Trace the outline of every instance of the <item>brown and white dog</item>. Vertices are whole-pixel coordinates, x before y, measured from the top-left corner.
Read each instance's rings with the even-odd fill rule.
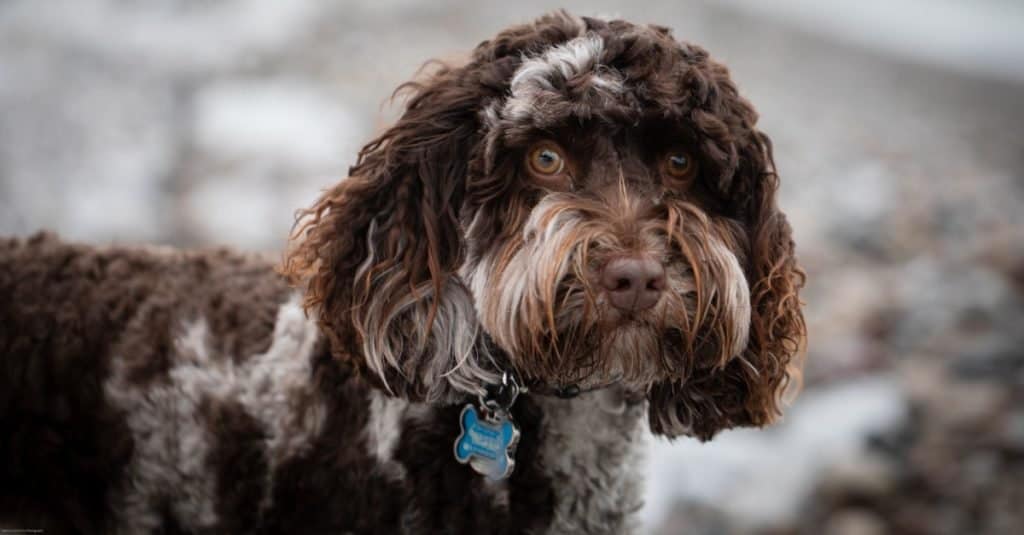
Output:
[[[803,283],[788,223],[775,204],[778,185],[769,138],[755,127],[757,116],[721,66],[698,46],[675,41],[667,28],[577,17],[561,11],[504,31],[478,46],[465,66],[442,67],[425,82],[406,84],[411,96],[399,122],[365,146],[350,174],[301,214],[279,272],[267,261],[226,251],[185,252],[67,245],[47,234],[0,244],[0,527],[76,533],[622,533],[633,530],[641,503],[639,459],[645,418],[654,434],[709,439],[722,428],[769,425],[780,413],[780,398],[798,382],[804,329],[798,292]],[[505,374],[525,387],[509,411],[520,433],[512,475],[495,481],[481,476],[453,456],[462,407],[487,397]]]

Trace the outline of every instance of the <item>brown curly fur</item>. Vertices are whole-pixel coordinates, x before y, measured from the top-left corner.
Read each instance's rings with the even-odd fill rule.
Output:
[[[779,183],[768,137],[756,128],[757,114],[737,90],[725,68],[697,46],[677,42],[666,28],[578,17],[557,11],[482,42],[463,66],[439,66],[425,81],[406,84],[407,108],[396,124],[364,147],[348,176],[301,213],[278,274],[266,259],[219,250],[193,252],[65,244],[48,233],[0,243],[0,465],[0,528],[45,529],[47,533],[326,533],[623,533],[632,531],[641,501],[636,455],[644,413],[654,433],[707,439],[729,426],[767,425],[780,415],[782,394],[798,385],[805,328],[798,294],[805,277],[797,264],[789,225],[775,202]],[[493,484],[451,456],[461,405],[474,400],[510,369],[532,388],[510,410],[522,433],[510,479]],[[611,259],[638,253],[661,259],[671,287],[650,312],[616,312],[594,278]],[[525,155],[537,140],[554,140],[564,147],[574,175],[561,183],[544,183],[524,171]],[[655,163],[666,150],[683,145],[697,160],[697,174],[684,182],[670,180]],[[597,390],[568,401],[545,395],[569,387]]]

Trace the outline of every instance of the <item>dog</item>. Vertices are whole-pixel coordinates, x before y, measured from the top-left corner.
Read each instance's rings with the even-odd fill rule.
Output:
[[[48,233],[0,242],[0,419],[0,528],[70,533],[626,533],[637,530],[644,435],[709,439],[725,428],[771,424],[799,383],[805,333],[799,293],[805,277],[796,260],[790,226],[775,201],[779,184],[768,136],[756,128],[757,115],[721,65],[699,46],[677,41],[665,27],[574,16],[561,10],[506,30],[477,46],[465,65],[439,65],[423,80],[408,83],[404,112],[394,125],[364,146],[347,176],[300,213],[281,261],[224,250],[193,251],[68,244]]]

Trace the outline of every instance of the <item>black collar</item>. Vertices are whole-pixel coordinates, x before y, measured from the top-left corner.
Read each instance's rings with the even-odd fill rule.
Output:
[[[553,384],[547,383],[537,378],[524,378],[515,368],[508,354],[495,343],[488,333],[483,333],[482,338],[486,353],[490,356],[491,362],[502,376],[501,383],[485,385],[488,398],[504,400],[511,397],[514,402],[514,397],[520,393],[528,393],[565,399],[572,399],[581,394],[609,387],[613,385],[615,381],[605,384],[600,384],[583,389],[577,384]]]

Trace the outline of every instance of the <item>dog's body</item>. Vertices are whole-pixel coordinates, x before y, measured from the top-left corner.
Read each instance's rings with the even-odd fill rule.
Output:
[[[200,253],[73,246],[46,235],[0,245],[0,424],[10,435],[0,445],[0,527],[83,533],[624,533],[632,531],[641,501],[638,462],[645,419],[654,434],[708,439],[724,427],[768,425],[779,415],[783,391],[799,376],[804,327],[798,293],[803,283],[787,221],[775,204],[778,183],[768,138],[755,128],[756,112],[738,93],[725,70],[697,46],[675,42],[666,28],[576,17],[559,11],[480,43],[466,66],[443,67],[426,82],[409,85],[414,93],[399,122],[365,147],[350,174],[301,214],[278,275],[269,261],[220,251]],[[483,478],[504,473],[480,456],[461,464],[462,407],[472,407],[501,424],[506,406],[520,437],[514,450],[487,438],[480,444],[514,458],[514,471],[505,479]],[[526,390],[517,399],[499,386],[509,380]]]
[[[333,361],[314,322],[306,318],[297,296],[266,260],[222,251],[196,253],[93,248],[63,244],[50,235],[0,244],[0,349],[3,355],[0,394],[3,428],[13,432],[0,443],[0,527],[87,533],[591,533],[623,533],[640,504],[636,463],[644,408],[601,391],[567,401],[523,395],[512,410],[522,432],[515,473],[506,481],[490,482],[455,461],[451,448],[458,433],[459,406],[437,407],[387,396]]]

